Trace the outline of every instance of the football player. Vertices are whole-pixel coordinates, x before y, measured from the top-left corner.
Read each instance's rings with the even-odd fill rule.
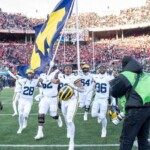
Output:
[[[13,99],[13,106],[14,114],[13,112],[12,116],[16,116],[18,114],[17,109],[17,103],[20,97],[20,94],[22,86],[21,85],[18,81],[18,80],[23,78],[19,73],[16,75],[15,75],[9,70],[10,69],[6,67],[5,69],[9,74],[9,75],[15,79],[16,80],[15,85]]]
[[[19,134],[23,132],[21,131],[27,127],[27,121],[29,114],[30,113],[33,102],[33,96],[35,88],[38,84],[38,79],[34,79],[34,70],[31,69],[27,69],[26,74],[26,78],[20,79],[18,81],[21,86],[22,86],[19,100],[18,102],[19,102],[18,108],[19,116],[19,130],[18,128],[17,134]]]
[[[39,82],[39,94],[34,97],[36,98],[33,98],[37,101],[40,101],[43,97],[43,90],[41,82]],[[46,66],[45,68],[45,72],[41,73],[39,78],[43,80],[46,78],[48,70],[49,70],[49,66]]]
[[[83,87],[80,81],[82,79],[78,76],[75,76],[73,73],[72,65],[67,64],[64,68],[64,74],[59,74],[58,79],[59,77],[60,83],[63,89],[63,86],[70,85],[74,90],[72,97],[71,97],[68,99],[66,99],[72,92],[71,88],[69,88],[67,87],[64,92],[62,92],[62,94],[59,94],[59,97],[61,101],[62,105],[61,107],[64,118],[66,123],[67,129],[67,138],[70,138],[69,147],[69,149],[67,150],[74,150],[74,144],[75,128],[74,119],[75,113],[77,109],[78,105],[78,93],[77,91],[81,92],[84,91]],[[61,89],[59,90],[61,91]],[[66,91],[68,92],[65,92]]]
[[[88,118],[88,113],[89,111],[92,98],[93,90],[92,90],[94,85],[92,73],[91,75],[89,71],[90,67],[90,66],[85,64],[85,65],[82,66],[82,70],[83,74],[81,76],[81,82],[84,88],[85,92],[81,93],[79,93],[79,97],[80,107],[85,109],[84,117],[84,121],[86,121]]]
[[[42,79],[41,85],[42,83],[42,88],[43,96],[39,104],[39,108],[38,123],[38,129],[36,137],[35,135],[35,140],[38,140],[43,138],[44,136],[43,131],[43,127],[45,120],[45,116],[49,109],[50,115],[53,119],[57,120],[59,128],[60,126],[61,128],[63,124],[62,123],[61,116],[58,115],[57,111],[58,99],[57,101],[58,89],[59,80],[58,77],[58,70],[55,70],[48,75],[47,74],[43,80]],[[54,66],[52,70],[51,68],[51,72],[54,68]]]
[[[95,83],[95,97],[93,102],[92,109],[91,113],[92,117],[97,117],[98,119],[98,123],[102,122],[102,127],[101,136],[102,138],[106,137],[106,133],[107,121],[106,117],[108,104],[109,90],[109,85],[110,87],[109,83],[110,79],[108,75],[107,76],[106,68],[102,65],[98,67],[97,72],[99,74],[97,74],[93,76]],[[100,114],[99,112],[100,110]]]

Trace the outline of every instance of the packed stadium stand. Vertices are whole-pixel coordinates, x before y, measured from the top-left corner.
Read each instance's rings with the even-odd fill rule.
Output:
[[[99,16],[95,13],[83,13],[79,14],[79,27],[81,31],[80,34],[80,54],[81,62],[87,63],[92,67],[94,61],[94,66],[99,65],[97,64],[102,63],[107,66],[113,61],[113,65],[116,69],[120,69],[121,67],[119,62],[123,56],[127,54],[132,56],[142,62],[146,71],[150,71],[149,61],[150,55],[150,10],[150,0],[147,0],[146,5],[139,8],[132,8],[125,10],[120,11],[120,14],[116,15],[103,16]],[[12,69],[19,65],[25,65],[29,63],[33,47],[34,41],[34,35],[35,33],[33,29],[34,26],[42,23],[46,20],[43,19],[29,18],[21,14],[10,14],[6,12],[1,11],[0,14],[0,68],[3,69],[8,65]],[[76,37],[75,28],[75,14],[73,14],[69,20],[67,24],[66,30],[68,31],[63,36],[66,42],[63,40],[59,47],[56,57],[55,61],[58,65],[62,65],[69,62],[73,63],[77,63],[77,58],[75,41]],[[113,27],[115,33],[120,31],[120,27],[125,28],[122,34],[115,35],[111,35],[111,31]],[[100,29],[94,33],[95,37],[92,37],[92,33],[96,29]],[[134,28],[130,28],[130,25],[135,25]],[[93,55],[93,42],[94,44],[94,58]],[[105,29],[103,33],[101,32],[104,27]],[[108,35],[107,38],[102,35]],[[92,32],[88,32],[93,28]],[[62,59],[62,51],[64,55]],[[54,45],[54,52],[56,48]]]
[[[33,26],[34,26],[43,22],[45,20],[41,19],[39,20],[35,18],[28,18],[25,16],[19,13],[15,14],[9,14],[6,12],[2,12],[1,10],[0,15],[0,29],[9,29],[24,30],[33,30]]]

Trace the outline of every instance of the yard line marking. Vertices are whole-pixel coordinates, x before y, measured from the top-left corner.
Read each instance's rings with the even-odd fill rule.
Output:
[[[13,112],[12,114],[0,114],[0,116],[12,116]],[[39,114],[37,113],[31,113],[33,114],[29,114],[29,116],[37,116]],[[79,113],[76,115],[83,115],[85,113]],[[61,115],[62,115],[62,113],[58,113]],[[16,116],[18,116],[17,114]],[[47,115],[48,115],[48,114],[47,113]]]
[[[10,114],[0,114],[0,116],[8,116],[13,114],[14,113]],[[33,116],[38,115],[38,113],[37,113],[32,113],[28,115]],[[75,113],[78,115],[83,115],[85,113]],[[61,114],[63,113],[58,113]],[[90,113],[89,114],[90,116]]]
[[[54,145],[55,144],[49,145],[18,145],[20,144],[17,145],[13,144],[15,145],[11,144],[0,144],[0,147],[35,147],[33,148],[38,147],[36,148],[41,147],[68,147],[68,145],[62,145],[60,144],[56,145],[58,144]],[[117,147],[120,145],[118,144],[79,144],[75,145],[75,147]]]

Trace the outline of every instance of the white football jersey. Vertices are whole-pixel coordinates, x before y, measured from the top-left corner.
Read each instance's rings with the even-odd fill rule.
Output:
[[[87,74],[89,75],[86,75],[82,74],[81,77],[81,82],[85,90],[88,91],[89,88],[90,90],[92,85],[93,86],[92,84],[93,80],[93,75],[89,73]]]
[[[77,75],[77,76],[73,74],[72,74],[68,76],[63,74],[59,74],[58,77],[60,81],[60,88],[62,88],[62,87],[67,85],[74,86],[75,86],[75,83],[79,81],[80,79],[81,81],[81,77]],[[75,96],[77,96],[77,92],[78,91],[74,90],[74,96],[72,98]]]
[[[109,88],[110,84],[109,86],[110,77],[105,73],[106,74],[97,74],[93,76],[93,78],[95,82],[95,88],[96,96],[97,96],[102,99],[110,97],[109,96]]]
[[[53,72],[49,75],[44,77],[46,78],[43,79],[42,86],[43,91],[42,89],[43,92],[43,95],[46,96],[52,97],[56,97],[58,93],[58,84],[55,84],[51,82],[51,80],[54,76],[55,75]]]
[[[38,79],[34,79],[30,80],[26,78],[22,79],[20,79],[19,82],[21,85],[22,86],[21,93],[20,97],[26,99],[33,99],[33,96],[35,88],[36,87],[38,83]]]

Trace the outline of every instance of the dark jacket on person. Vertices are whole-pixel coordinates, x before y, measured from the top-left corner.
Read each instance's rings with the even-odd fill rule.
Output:
[[[114,97],[118,98],[119,97],[125,96],[126,100],[125,109],[133,107],[150,107],[150,103],[143,104],[142,98],[140,96],[135,90],[135,89],[131,87],[135,86],[130,84],[132,83],[122,74],[119,75],[119,76],[110,82],[110,94]],[[123,72],[129,71],[128,72],[134,73],[138,76],[140,76],[143,72],[143,68],[141,64],[137,61],[131,57],[129,56],[125,56],[122,61],[122,64]]]

